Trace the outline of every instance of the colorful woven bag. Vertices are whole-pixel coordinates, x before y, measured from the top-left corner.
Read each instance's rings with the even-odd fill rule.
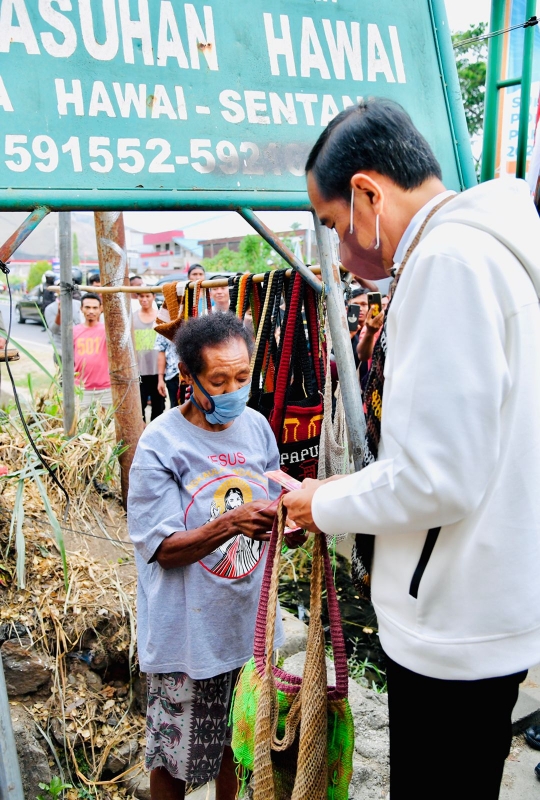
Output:
[[[269,421],[279,447],[282,469],[299,480],[317,477],[321,428],[323,417],[324,366],[319,337],[320,331],[318,312],[314,291],[304,282],[297,272],[290,279],[284,322],[282,328],[278,353],[274,393],[261,398],[261,411],[270,404]]]
[[[347,800],[352,771],[354,740],[354,724],[348,701],[348,670],[339,610],[325,536],[316,536],[314,542],[311,582],[310,617],[304,678],[288,674],[271,664],[277,608],[280,555],[284,536],[285,512],[281,501],[271,537],[257,616],[253,657],[242,669],[237,683],[232,711],[233,730],[232,747],[241,775],[241,797],[249,783],[254,800]],[[322,620],[322,596],[325,584],[336,673],[336,687],[327,687],[324,632]]]

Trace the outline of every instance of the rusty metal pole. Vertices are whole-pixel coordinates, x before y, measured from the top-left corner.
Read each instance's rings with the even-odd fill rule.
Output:
[[[60,298],[61,320],[61,362],[64,432],[66,436],[73,436],[76,431],[74,356],[73,327],[73,288],[72,255],[71,212],[59,212],[60,271],[61,287]]]
[[[103,301],[113,404],[115,408],[116,439],[128,447],[120,458],[122,497],[126,508],[129,483],[129,470],[133,459],[136,446],[144,428],[141,407],[138,370],[131,330],[130,296],[121,293],[103,294]],[[94,214],[101,283],[105,286],[120,286],[128,283],[124,221],[122,212],[97,212]]]

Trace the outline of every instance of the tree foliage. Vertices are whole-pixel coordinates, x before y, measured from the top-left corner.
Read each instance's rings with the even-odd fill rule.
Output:
[[[212,258],[204,259],[203,264],[206,270],[217,272],[221,271],[261,273],[276,268],[284,268],[288,266],[284,260],[278,255],[262,237],[255,235],[247,235],[240,243],[238,252],[231,251],[227,248],[223,248]],[[284,237],[283,242],[290,246],[290,238]]]
[[[483,40],[459,48],[455,50],[457,68],[469,132],[472,138],[483,130],[485,90],[487,63],[487,41]],[[454,45],[474,37],[481,36],[486,32],[487,24],[482,22],[477,25],[471,25],[467,30],[454,33],[452,37]]]
[[[46,271],[51,269],[51,265],[49,261],[40,260],[31,265],[28,277],[27,284],[27,290],[30,290],[40,284],[43,275]]]

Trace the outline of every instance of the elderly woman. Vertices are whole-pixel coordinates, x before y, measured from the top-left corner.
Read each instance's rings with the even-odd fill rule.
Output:
[[[252,655],[256,612],[268,538],[274,514],[269,508],[278,491],[269,487],[264,472],[279,467],[279,456],[274,438],[266,419],[246,406],[250,388],[251,337],[237,317],[225,312],[192,319],[180,329],[176,341],[182,378],[193,387],[190,400],[158,417],[146,429],[139,442],[130,475],[128,518],[130,535],[135,545],[138,574],[138,650],[141,670],[148,675],[148,697],[146,766],[150,770],[151,796],[156,800],[182,800],[186,783],[197,786],[215,778],[217,800],[234,800],[237,787],[228,727],[229,708],[237,671]],[[281,627],[276,634],[276,647],[284,643]]]

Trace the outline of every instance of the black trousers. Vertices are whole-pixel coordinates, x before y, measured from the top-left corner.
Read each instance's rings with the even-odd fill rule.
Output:
[[[170,403],[170,407],[173,408],[178,406],[179,375],[177,375],[172,378],[165,381],[169,397]]]
[[[158,385],[158,374],[154,375],[146,375],[140,376],[140,387],[141,401],[143,416],[143,420],[145,420],[145,411],[148,399],[150,397],[151,405],[151,421],[162,414],[165,408],[165,398],[159,394],[157,387]]]
[[[525,679],[527,672],[497,678],[474,681],[439,680],[417,674],[399,665],[387,657],[387,671],[390,727],[390,800],[498,800],[505,760],[510,751],[512,736],[511,713],[517,699],[519,684]]]

